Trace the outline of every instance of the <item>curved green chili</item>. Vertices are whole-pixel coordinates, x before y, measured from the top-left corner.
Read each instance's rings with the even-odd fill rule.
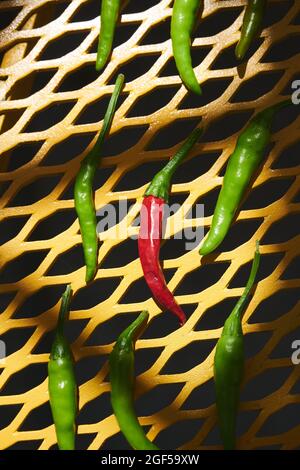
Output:
[[[75,437],[76,427],[75,423],[77,410],[77,388],[72,353],[69,345],[64,335],[64,324],[69,312],[69,306],[72,294],[70,284],[66,289],[62,297],[61,305],[56,330],[54,341],[52,345],[48,367],[48,387],[51,409],[55,427],[58,445],[60,450],[75,450]]]
[[[120,7],[120,0],[102,0],[101,9],[100,31],[99,38],[97,54],[96,63],[96,70],[100,71],[105,65],[111,52],[117,20],[118,18]]]
[[[183,83],[189,91],[190,90],[199,95],[202,93],[201,89],[193,69],[191,54],[191,35],[196,21],[196,17],[200,7],[200,0],[175,0],[173,8],[171,23],[171,35],[174,58],[176,63],[176,66]]]
[[[104,118],[102,128],[95,145],[82,162],[81,166],[76,178],[74,192],[75,206],[79,221],[82,239],[84,255],[86,267],[86,283],[90,282],[94,277],[97,269],[98,249],[98,239],[96,231],[96,215],[94,203],[94,197],[92,188],[94,176],[100,160],[102,147],[106,137],[109,133],[116,109],[117,101],[122,89],[124,82],[124,76],[120,74],[117,78],[113,92],[106,112]]]
[[[276,112],[291,103],[290,99],[279,103],[266,109],[259,113],[253,118],[239,137],[235,149],[228,162],[221,190],[218,198],[213,217],[211,228],[200,249],[200,255],[207,255],[216,249],[224,239],[228,231],[242,198],[254,174],[262,162],[267,144],[270,142],[272,122]]]
[[[243,312],[255,280],[260,260],[259,245],[257,241],[256,249],[249,278],[247,284],[243,293],[233,310],[225,322],[221,336],[217,344],[214,362],[214,376],[216,395],[216,401],[219,425],[224,448],[228,450],[235,448],[236,418],[238,408],[241,382],[243,377],[244,365],[244,345],[241,318]]]
[[[134,397],[133,399],[135,381],[134,370],[134,356],[135,342],[146,326],[148,319],[148,311],[143,311],[135,321],[126,329],[120,335],[109,357],[111,392],[111,401],[114,413],[119,424],[121,430],[128,442],[135,450],[157,450],[158,448],[146,437],[143,429],[139,423],[134,408]]]
[[[266,0],[248,0],[248,3],[245,12],[242,26],[240,39],[236,47],[235,52],[237,59],[242,60],[249,48],[253,40],[257,34],[262,24],[264,12],[265,10]]]

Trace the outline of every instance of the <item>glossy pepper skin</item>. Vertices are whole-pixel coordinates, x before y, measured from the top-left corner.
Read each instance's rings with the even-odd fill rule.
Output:
[[[240,39],[236,47],[235,53],[238,60],[242,60],[249,48],[253,40],[256,36],[262,24],[266,4],[266,0],[248,0],[248,3],[245,12],[242,26]]]
[[[131,447],[136,450],[156,450],[158,449],[146,436],[142,427],[139,423],[134,408],[134,391],[135,381],[134,366],[135,342],[142,333],[148,321],[148,312],[144,310],[131,325],[121,333],[110,355],[109,360],[111,391],[111,402],[113,410],[121,430]]]
[[[257,242],[257,245],[250,275],[244,292],[231,313],[225,322],[221,336],[217,344],[214,362],[214,377],[216,396],[216,400],[218,419],[223,444],[225,450],[231,450],[235,448],[236,419],[239,401],[240,387],[243,376],[245,359],[244,356],[244,345],[241,318],[251,290],[253,286],[259,265],[260,259],[259,247]]]
[[[171,23],[171,38],[174,57],[179,74],[183,83],[187,89],[199,95],[202,93],[201,89],[193,69],[191,54],[191,37],[196,20],[197,14],[200,8],[201,1],[197,0],[175,0],[173,8]]]
[[[288,100],[279,103],[266,109],[259,113],[253,118],[239,137],[235,149],[228,162],[221,190],[219,194],[214,213],[211,227],[200,249],[200,255],[206,255],[214,251],[221,243],[225,237],[229,229],[236,212],[245,193],[255,173],[263,161],[265,149],[270,140],[271,134],[271,126],[275,115],[278,110],[292,103]]]
[[[96,231],[97,220],[94,202],[93,183],[95,173],[100,161],[103,144],[110,130],[117,104],[118,99],[124,83],[124,76],[120,74],[117,78],[115,85],[114,90],[104,117],[102,128],[95,145],[82,162],[81,166],[76,178],[74,192],[75,206],[79,221],[83,246],[84,256],[86,267],[86,283],[92,281],[96,273],[98,256],[98,239]]]
[[[120,0],[102,0],[101,9],[100,31],[99,38],[97,54],[96,63],[96,70],[100,71],[106,64],[111,52],[113,43],[114,35],[120,9]]]
[[[75,450],[75,442],[76,424],[75,424],[77,409],[77,386],[75,376],[72,352],[68,343],[64,335],[64,324],[69,312],[69,306],[72,294],[71,287],[68,285],[62,297],[61,305],[54,341],[52,345],[48,367],[48,389],[49,393],[51,410],[55,427],[58,445],[60,450]]]
[[[176,154],[161,171],[157,173],[146,191],[141,210],[140,230],[138,240],[138,248],[140,260],[145,279],[152,293],[154,299],[162,310],[168,310],[178,317],[181,325],[185,322],[185,315],[182,309],[177,303],[173,295],[168,288],[163,274],[159,259],[160,246],[162,235],[162,225],[164,205],[168,202],[169,193],[171,184],[171,178],[175,171],[197,141],[201,134],[202,130],[195,129]]]

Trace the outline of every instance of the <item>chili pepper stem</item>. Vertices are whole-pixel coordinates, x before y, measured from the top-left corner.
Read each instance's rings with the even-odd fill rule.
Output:
[[[117,78],[113,92],[106,112],[103,120],[103,124],[100,133],[94,146],[81,163],[81,166],[76,178],[74,192],[75,207],[78,216],[83,246],[84,256],[86,268],[86,274],[85,278],[87,283],[91,282],[94,278],[97,270],[98,254],[98,238],[96,230],[97,221],[92,186],[96,170],[99,164],[103,144],[106,138],[109,133],[116,109],[118,99],[124,83],[124,75],[120,74]]]
[[[110,100],[103,120],[103,124],[101,130],[94,146],[90,153],[91,156],[87,155],[86,159],[93,160],[97,160],[97,163],[99,158],[99,154],[102,150],[103,143],[110,131],[115,112],[118,99],[121,93],[122,89],[124,85],[125,77],[122,73],[117,76],[112,95]]]
[[[264,124],[269,127],[272,125],[272,121],[276,113],[282,109],[292,104],[292,103],[291,99],[287,99],[279,102],[274,105],[272,105],[258,113],[254,118],[256,122],[260,124]]]
[[[162,170],[157,173],[150,184],[145,193],[145,197],[150,195],[164,199],[165,202],[168,202],[171,183],[171,179],[174,173],[179,166],[189,153],[203,132],[203,128],[195,128],[183,144],[175,155],[169,161]]]
[[[57,331],[62,332],[63,332],[65,322],[67,319],[68,314],[69,316],[69,310],[72,293],[71,284],[67,285],[66,289],[62,296],[61,303],[60,311],[59,313],[57,325]]]
[[[253,260],[249,277],[246,285],[244,290],[242,294],[230,315],[226,321],[224,325],[222,334],[227,335],[235,334],[241,331],[241,316],[245,306],[248,300],[251,289],[252,290],[256,277],[260,262],[259,241],[256,241],[256,248]]]
[[[124,339],[129,340],[134,344],[141,335],[145,329],[146,328],[149,317],[149,312],[145,310],[140,313],[140,314],[136,319],[136,320],[129,325],[120,335],[117,341],[117,345],[119,343],[122,348],[124,345]]]

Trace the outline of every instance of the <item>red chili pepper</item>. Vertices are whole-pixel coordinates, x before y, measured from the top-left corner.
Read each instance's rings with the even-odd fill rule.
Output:
[[[141,215],[140,230],[138,240],[138,245],[139,255],[145,279],[157,304],[164,310],[169,310],[179,318],[181,326],[185,322],[186,318],[182,309],[177,303],[171,291],[168,289],[160,263],[159,258],[160,245],[162,236],[162,226],[164,205],[168,202],[168,198],[171,184],[171,177],[179,165],[186,156],[197,141],[202,131],[197,128],[191,134],[176,154],[161,171],[156,174],[145,194],[141,210]]]

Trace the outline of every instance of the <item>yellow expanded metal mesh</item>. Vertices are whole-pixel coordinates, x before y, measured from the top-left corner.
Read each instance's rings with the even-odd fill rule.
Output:
[[[1,265],[4,271],[14,259],[32,252],[44,253],[36,269],[20,279],[0,284],[0,294],[14,294],[1,315],[0,328],[1,335],[16,329],[31,328],[31,335],[21,347],[6,358],[0,378],[0,386],[4,387],[16,374],[32,364],[48,363],[48,354],[33,352],[46,333],[54,329],[60,303],[36,316],[31,312],[21,318],[14,317],[26,300],[43,288],[71,283],[75,292],[84,287],[84,266],[62,275],[47,275],[49,269],[60,256],[81,242],[77,219],[53,236],[28,241],[29,236],[40,223],[59,211],[75,209],[71,193],[67,199],[62,195],[73,182],[81,161],[93,143],[66,163],[47,165],[43,163],[54,147],[69,138],[98,132],[101,122],[77,123],[79,115],[92,103],[113,91],[113,78],[121,65],[140,57],[153,59],[148,69],[126,83],[124,100],[118,110],[112,128],[112,134],[139,126],[144,131],[136,143],[116,156],[106,157],[100,168],[112,168],[111,176],[96,190],[96,209],[128,197],[133,205],[120,224],[134,234],[138,228],[130,226],[138,214],[146,185],[126,191],[113,190],[117,183],[135,168],[146,162],[159,162],[171,157],[179,144],[163,150],[151,149],[150,143],[161,129],[179,120],[202,119],[206,129],[226,115],[228,120],[237,112],[258,110],[280,99],[280,94],[291,94],[291,84],[299,67],[299,53],[273,62],[264,58],[271,46],[293,36],[299,42],[299,2],[270,1],[271,7],[283,2],[288,7],[273,25],[264,29],[256,50],[245,66],[214,66],[219,56],[237,42],[245,0],[204,0],[203,22],[232,9],[237,9],[233,21],[215,34],[196,38],[193,43],[194,50],[205,46],[208,54],[195,69],[198,78],[204,85],[228,78],[226,87],[215,100],[203,106],[181,106],[188,94],[175,73],[161,73],[172,56],[170,38],[152,44],[143,40],[151,29],[171,18],[171,0],[150,3],[136,2],[138,12],[122,14],[121,23],[137,25],[134,32],[125,42],[114,49],[110,62],[102,73],[76,89],[60,88],[63,81],[84,66],[94,66],[96,53],[91,50],[99,32],[99,16],[79,22],[72,19],[88,1],[6,0],[0,2],[0,16],[6,9],[15,9],[15,19],[0,33],[1,49],[5,53],[1,70],[1,127],[0,145],[2,157],[0,180],[3,187],[1,202],[1,220],[25,220],[19,231],[0,247]],[[185,409],[185,402],[197,388],[205,385],[212,377],[214,348],[204,357],[199,356],[191,369],[173,373],[164,373],[163,368],[176,352],[195,342],[214,341],[220,336],[221,327],[205,330],[195,327],[207,310],[224,300],[241,295],[242,287],[228,287],[240,267],[251,261],[256,238],[262,240],[266,233],[287,215],[299,213],[299,167],[276,163],[285,150],[297,142],[300,122],[298,118],[274,134],[274,143],[261,173],[253,184],[256,189],[268,181],[288,180],[291,184],[274,200],[257,208],[240,211],[236,223],[260,219],[258,227],[241,245],[200,263],[197,248],[164,262],[163,268],[173,270],[169,285],[180,304],[193,310],[185,326],[162,337],[140,339],[137,344],[138,351],[156,348],[159,353],[155,362],[138,377],[138,395],[147,393],[159,386],[177,383],[183,385],[171,404],[151,415],[140,417],[141,423],[149,428],[148,437],[152,440],[176,422],[199,422],[198,428],[181,449],[219,448],[206,440],[216,424],[215,404],[204,407],[200,401],[195,409]],[[300,395],[292,390],[300,375],[300,367],[292,366],[290,344],[284,357],[271,356],[278,344],[300,326],[299,303],[270,322],[266,316],[263,322],[250,322],[255,309],[278,291],[300,289],[300,279],[284,276],[287,267],[298,260],[300,242],[299,234],[275,243],[261,243],[262,256],[280,254],[274,269],[261,280],[244,316],[244,331],[248,336],[269,333],[259,351],[247,361],[245,384],[268,371],[286,368],[285,380],[263,398],[242,401],[241,412],[254,412],[255,417],[239,439],[238,446],[245,449],[276,446],[287,449],[300,447],[300,420],[288,430],[264,434],[261,429],[269,419],[285,407],[300,403]],[[117,268],[102,268],[102,261],[123,242],[106,236],[101,244],[99,254],[100,268],[96,276],[101,291],[101,280],[119,281],[111,294],[96,305],[71,312],[70,321],[85,320],[84,327],[72,345],[76,360],[110,354],[112,343],[89,346],[85,344],[97,327],[115,317],[148,309],[153,322],[162,314],[151,298],[138,302],[123,303],[122,299],[129,288],[143,276],[138,258]],[[36,409],[48,401],[47,382],[45,377],[40,383],[24,393],[0,395],[0,405],[19,405],[18,412],[0,432],[0,445],[3,450],[21,441],[39,441],[39,449],[49,449],[56,441],[53,425],[33,430],[22,430],[22,423]],[[233,149],[238,132],[216,142],[203,138],[193,151],[190,159],[197,158],[200,166],[209,153],[215,152],[219,155],[204,174],[173,186],[173,194],[185,197],[185,204],[193,204],[222,183],[220,172]],[[98,449],[119,430],[115,418],[111,414],[99,422],[79,424],[78,433],[93,435],[87,448]],[[262,74],[278,71],[276,84],[253,100],[239,102],[232,98],[242,84]],[[128,117],[136,102],[152,90],[173,87],[174,94],[167,104],[151,114]],[[80,386],[80,408],[109,390],[108,367],[106,361],[98,373]],[[57,176],[56,185],[39,200],[27,205],[13,204],[18,193],[32,183],[46,177]],[[42,59],[46,47],[68,34],[83,33],[81,43],[60,57]],[[43,110],[68,103],[68,111],[48,128],[31,132],[26,128]],[[37,143],[41,146],[30,161],[11,171],[6,170],[12,150],[25,143]],[[210,214],[201,220],[176,214],[169,219],[171,235],[187,227],[210,226]],[[222,262],[228,266],[213,285],[203,289],[201,285],[201,271],[211,264]],[[197,290],[176,295],[176,288],[189,273],[200,277]],[[40,71],[54,72],[40,89],[31,94],[30,81]],[[49,14],[56,5],[61,5],[58,16]]]

